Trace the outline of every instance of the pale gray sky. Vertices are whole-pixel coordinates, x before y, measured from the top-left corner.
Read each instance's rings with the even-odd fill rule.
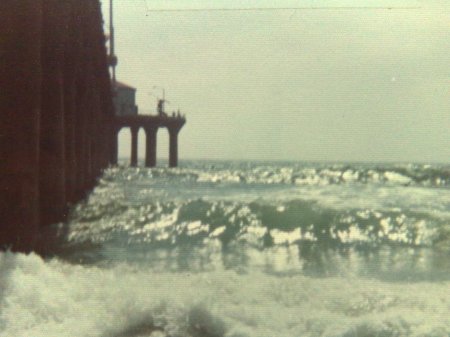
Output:
[[[180,134],[180,158],[290,160],[389,161],[450,161],[450,3],[442,1],[317,1],[267,1],[219,0],[209,1],[115,0],[116,52],[120,61],[117,68],[118,79],[136,87],[139,110],[145,113],[154,112],[156,101],[149,93],[160,94],[153,86],[164,87],[170,104],[167,110],[179,109],[187,115],[187,123]],[[152,11],[156,9],[304,7],[354,7],[395,7],[391,9],[292,9],[241,11]],[[161,129],[158,136],[158,157],[168,157],[167,132]],[[121,136],[121,155],[129,154],[129,137],[124,131]],[[105,31],[109,29],[107,12],[109,1],[103,0]],[[144,154],[144,139],[140,138],[140,155]]]

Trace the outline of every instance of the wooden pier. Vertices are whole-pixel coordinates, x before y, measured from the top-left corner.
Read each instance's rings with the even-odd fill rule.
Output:
[[[112,95],[112,88],[108,67],[110,63],[107,53],[100,4],[98,0],[1,0],[0,5],[0,249],[27,252],[34,250],[40,233],[45,226],[64,221],[67,215],[68,205],[81,201],[93,187],[105,168],[117,162],[117,134],[121,128],[130,127],[132,135],[132,164],[137,165],[137,131],[142,127],[147,134],[146,166],[153,167],[156,163],[156,133],[161,126],[167,128],[170,135],[170,167],[177,166],[178,133],[186,120],[180,116],[115,116]]]
[[[145,131],[146,141],[145,167],[156,167],[157,143],[157,133],[160,128],[167,128],[169,135],[169,167],[176,167],[178,163],[178,134],[186,121],[184,117],[179,115],[175,115],[171,116],[167,115],[162,116],[160,115],[131,115],[127,116],[115,116],[114,123],[113,151],[115,155],[112,162],[117,165],[117,157],[118,135],[122,128],[129,128],[131,132],[131,155],[130,166],[137,166],[138,133],[141,128]]]

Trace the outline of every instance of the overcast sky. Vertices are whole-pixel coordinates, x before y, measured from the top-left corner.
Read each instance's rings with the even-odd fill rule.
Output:
[[[119,59],[117,79],[137,88],[137,101],[141,113],[155,113],[156,101],[150,93],[161,96],[161,90],[153,86],[165,87],[169,111],[180,108],[187,116],[187,123],[179,135],[180,158],[290,160],[371,161],[427,161],[450,162],[450,3],[442,1],[288,1],[248,1],[238,0],[190,1],[115,0],[116,53]],[[158,157],[168,157],[167,130],[160,130],[158,136]],[[162,9],[279,8],[271,10],[158,11]],[[129,154],[129,135],[122,131],[120,155]],[[103,0],[105,31],[109,29],[108,10],[109,1]],[[143,156],[145,143],[141,134],[139,156]],[[310,9],[324,6],[333,7],[328,9]]]

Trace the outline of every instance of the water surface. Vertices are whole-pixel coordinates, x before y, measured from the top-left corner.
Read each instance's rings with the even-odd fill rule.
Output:
[[[69,223],[53,226],[59,237],[48,242],[49,256],[44,259],[35,255],[0,253],[0,331],[2,336],[208,336],[260,337],[287,336],[448,336],[450,332],[450,167],[445,165],[401,164],[353,164],[208,162],[183,162],[179,169],[114,167],[107,170],[96,188],[86,201],[74,206]]]

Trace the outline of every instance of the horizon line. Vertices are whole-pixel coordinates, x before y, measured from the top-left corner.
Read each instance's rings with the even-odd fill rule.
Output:
[[[147,7],[146,12],[196,12],[229,11],[260,11],[291,10],[405,10],[422,9],[422,6],[408,6],[404,7],[392,6],[328,6],[330,7],[325,6],[323,7],[255,7],[233,8],[219,7],[221,8],[169,8],[151,9]]]
[[[450,162],[446,162],[434,160],[427,161],[409,160],[401,160],[397,161],[391,160],[349,160],[341,159],[337,160],[327,159],[254,159],[237,158],[233,159],[227,158],[190,158],[179,158],[179,162],[186,161],[224,161],[247,162],[281,162],[302,163],[300,162],[309,163],[322,163],[345,164],[425,164],[433,164],[450,165]],[[119,156],[119,160],[127,161],[131,158],[124,156]],[[168,161],[169,158],[161,157],[156,160],[164,162]],[[138,157],[138,161],[145,161],[145,157]]]

